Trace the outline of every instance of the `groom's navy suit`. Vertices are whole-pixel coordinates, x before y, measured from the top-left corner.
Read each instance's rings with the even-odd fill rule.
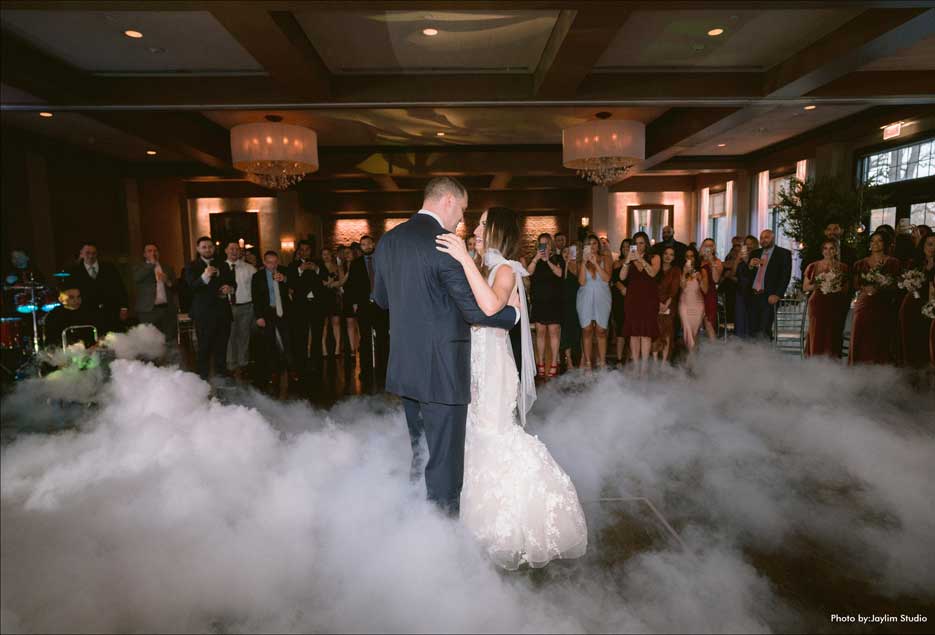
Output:
[[[478,307],[460,263],[449,255],[436,249],[436,236],[447,232],[431,215],[417,214],[383,236],[376,248],[373,297],[376,304],[390,312],[390,346],[386,390],[403,398],[414,453],[413,466],[417,466],[420,440],[424,433],[429,450],[429,460],[425,468],[428,498],[454,514],[458,511],[463,478],[464,447],[467,405],[470,401],[471,324],[510,329],[516,321],[516,310],[509,306],[489,318]]]

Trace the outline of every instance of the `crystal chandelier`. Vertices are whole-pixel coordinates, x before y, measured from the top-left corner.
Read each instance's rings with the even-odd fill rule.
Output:
[[[597,114],[597,119],[563,130],[563,166],[575,170],[578,176],[596,185],[607,186],[623,178],[634,165],[645,158],[645,125],[639,122],[623,120],[609,120],[610,114],[603,112]]]
[[[247,179],[268,188],[284,190],[302,180],[306,174],[317,171],[319,167],[317,144],[317,134],[313,130],[299,126],[281,123],[281,116],[267,116],[267,122],[245,124],[234,126],[231,130],[231,153],[234,167],[246,173]]]

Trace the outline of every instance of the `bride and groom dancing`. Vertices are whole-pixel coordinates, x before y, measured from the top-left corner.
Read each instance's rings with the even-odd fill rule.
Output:
[[[526,415],[536,397],[534,359],[522,278],[527,273],[519,263],[508,259],[519,243],[518,219],[512,210],[495,207],[485,212],[475,233],[477,248],[484,256],[486,279],[455,231],[467,207],[467,192],[457,180],[441,176],[427,183],[422,211],[381,238],[375,257],[373,300],[390,313],[391,344],[386,389],[402,397],[413,450],[413,469],[416,474],[422,461],[421,441],[424,437],[430,455],[424,469],[428,498],[452,515],[458,515],[497,565],[512,570],[524,565],[540,567],[555,559],[582,557],[587,547],[587,527],[574,485],[541,442],[524,430]],[[518,377],[508,330],[522,321],[522,374]]]

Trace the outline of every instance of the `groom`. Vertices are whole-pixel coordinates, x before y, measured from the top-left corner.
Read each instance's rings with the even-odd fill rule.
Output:
[[[399,395],[403,400],[413,451],[413,469],[417,470],[420,438],[424,435],[430,452],[425,472],[428,498],[453,515],[458,515],[463,478],[464,448],[467,408],[470,401],[471,324],[510,329],[518,321],[519,313],[515,305],[506,307],[492,317],[487,317],[478,307],[460,263],[448,255],[437,250],[435,238],[438,234],[453,232],[461,221],[467,205],[467,192],[462,184],[449,176],[430,179],[426,187],[422,209],[407,221],[387,233],[380,241],[375,256],[373,300],[390,314],[390,347],[386,391]]]

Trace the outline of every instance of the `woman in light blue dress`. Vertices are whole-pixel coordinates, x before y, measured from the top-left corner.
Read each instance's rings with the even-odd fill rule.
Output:
[[[612,298],[609,285],[612,269],[612,257],[601,249],[600,240],[594,235],[590,235],[584,249],[583,266],[579,267],[578,275],[580,287],[577,293],[576,306],[582,331],[583,345],[582,349],[581,368],[589,369],[593,366],[600,369],[604,368],[606,363],[607,335],[607,328],[612,305]],[[591,358],[594,334],[597,338],[598,352],[596,363],[592,364]]]

